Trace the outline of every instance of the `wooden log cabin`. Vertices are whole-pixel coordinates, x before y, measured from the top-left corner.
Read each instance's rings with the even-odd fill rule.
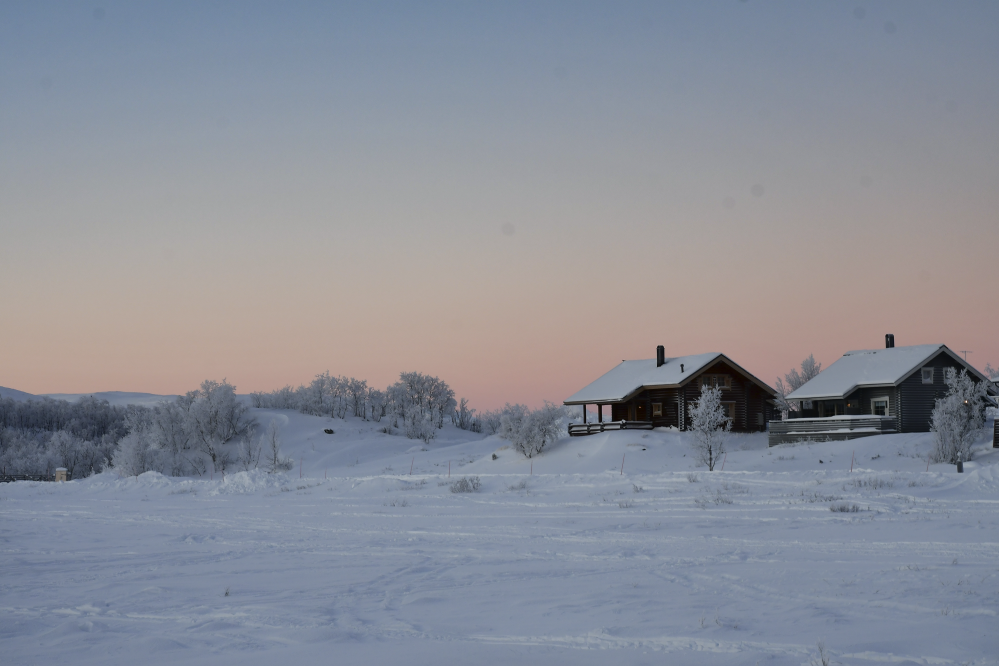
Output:
[[[722,405],[727,410],[733,432],[765,431],[774,411],[775,390],[754,376],[723,354],[713,353],[667,358],[663,346],[658,346],[656,359],[625,361],[564,401],[565,405],[583,405],[584,423],[570,425],[569,434],[575,436],[619,429],[651,429],[657,427],[672,427],[685,431],[690,425],[690,410],[705,386],[716,386],[722,389]],[[588,420],[586,409],[591,405],[597,408],[596,421]]]
[[[996,405],[994,398],[999,392],[989,379],[945,345],[936,344],[895,347],[893,334],[886,334],[885,348],[850,351],[815,377],[788,395],[785,399],[797,409],[788,413],[788,419],[770,429],[770,445],[807,440],[848,439],[881,434],[929,431],[934,404],[948,392],[943,376],[947,369],[963,370],[976,382],[986,382],[986,404]]]

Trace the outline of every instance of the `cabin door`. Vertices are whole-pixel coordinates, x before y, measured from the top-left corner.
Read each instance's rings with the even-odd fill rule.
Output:
[[[646,404],[641,403],[636,405],[635,412],[635,420],[640,421],[648,421],[648,408]]]

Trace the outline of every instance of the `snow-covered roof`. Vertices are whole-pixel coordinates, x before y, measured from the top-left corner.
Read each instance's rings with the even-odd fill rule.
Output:
[[[868,350],[849,351],[814,378],[787,396],[787,400],[807,400],[827,398],[843,398],[862,386],[876,386],[897,385],[941,350],[945,350],[952,358],[968,368],[969,372],[984,380],[982,375],[943,344],[931,344]]]
[[[638,391],[650,388],[664,388],[680,386],[688,381],[699,372],[721,358],[773,393],[771,388],[751,375],[729,359],[723,354],[715,352],[666,359],[664,366],[656,367],[656,359],[650,359],[623,361],[617,366],[593,382],[565,400],[564,404],[585,404],[618,402],[626,399]]]

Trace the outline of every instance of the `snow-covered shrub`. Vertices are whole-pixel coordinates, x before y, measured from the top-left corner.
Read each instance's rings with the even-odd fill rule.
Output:
[[[481,426],[481,431],[489,435],[494,435],[499,433],[502,425],[502,420],[503,410],[494,410],[480,413],[478,419]],[[511,407],[508,403],[507,408]]]
[[[856,513],[860,511],[859,506],[855,504],[845,503],[839,503],[830,505],[830,511],[835,512],[852,513]]]
[[[428,444],[434,440],[436,436],[436,425],[431,414],[427,413],[422,414],[418,411],[414,409],[407,414],[405,422],[406,426],[406,436],[411,439],[418,439]]]
[[[463,477],[454,482],[450,486],[450,491],[453,493],[468,493],[477,492],[481,486],[480,477],[474,476],[472,477]]]
[[[931,418],[931,430],[934,434],[935,444],[933,456],[936,461],[954,464],[969,460],[972,445],[979,436],[985,425],[986,401],[986,382],[976,382],[962,369],[959,373],[951,367],[944,370],[944,378],[949,390],[945,397],[937,400]]]
[[[529,458],[538,454],[565,434],[566,416],[562,406],[546,401],[543,407],[533,411],[528,410],[524,405],[508,405],[504,408],[498,434],[511,442],[515,449]]]
[[[131,414],[129,420],[129,433],[119,443],[113,455],[112,466],[118,473],[124,476],[137,476],[151,470],[157,471],[160,466],[157,457],[157,449],[150,421],[141,414]]]
[[[695,459],[700,463],[708,466],[709,472],[713,470],[724,454],[724,439],[732,424],[727,417],[726,411],[721,404],[721,389],[717,387],[704,387],[700,396],[696,401],[691,411],[691,429],[693,434]]]
[[[295,390],[290,386],[286,386],[282,388],[269,393],[261,392],[253,392],[250,394],[251,402],[254,408],[287,409],[299,409],[300,407]]]

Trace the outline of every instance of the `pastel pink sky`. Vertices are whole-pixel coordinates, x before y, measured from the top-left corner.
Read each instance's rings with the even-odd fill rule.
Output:
[[[999,364],[999,135],[998,4],[936,4],[748,3],[664,7],[660,3],[355,6],[351,9],[277,4],[135,6],[3,5],[0,15],[0,385],[34,393],[106,391],[185,392],[207,378],[228,378],[241,393],[301,384],[325,369],[385,386],[410,369],[440,376],[479,409],[563,399],[624,359],[652,358],[658,343],[672,356],[720,350],[770,384],[810,353],[827,366],[849,349],[880,347],[890,331],[898,344],[945,343],[978,367]]]

